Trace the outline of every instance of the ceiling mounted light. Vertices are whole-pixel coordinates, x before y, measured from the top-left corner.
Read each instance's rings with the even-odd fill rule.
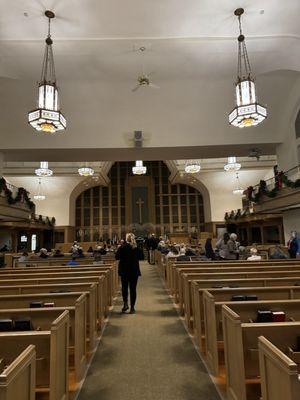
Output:
[[[39,168],[35,170],[35,174],[40,177],[49,177],[53,175],[53,171],[52,170],[48,168],[48,163],[47,161],[44,161],[40,162],[40,168]]]
[[[233,194],[236,195],[243,195],[244,191],[244,190],[241,186],[239,178],[239,176],[238,171],[236,174],[237,184],[236,188],[233,190]]]
[[[245,37],[242,32],[241,17],[244,13],[244,9],[240,8],[233,13],[238,17],[240,34],[238,37],[238,73],[236,87],[236,106],[229,116],[229,123],[234,126],[241,128],[255,126],[264,121],[267,116],[267,109],[257,102],[255,83],[253,78],[250,64],[245,41]]]
[[[224,170],[227,172],[236,172],[241,169],[241,165],[239,162],[238,164],[235,156],[230,156],[232,157],[228,157],[228,162],[225,166],[224,164]]]
[[[132,167],[132,173],[135,175],[141,175],[146,174],[147,170],[146,166],[143,166],[143,161],[139,160],[138,159],[135,163],[135,166]]]
[[[28,120],[31,126],[38,131],[41,131],[50,134],[66,129],[66,120],[60,110],[58,95],[58,90],[56,82],[55,70],[52,46],[53,43],[50,32],[50,28],[51,20],[56,16],[53,12],[48,10],[44,13],[48,19],[48,34],[46,40],[46,45],[42,69],[41,79],[38,88],[38,108],[28,113]]]
[[[78,169],[78,172],[80,176],[88,177],[89,176],[93,176],[94,174],[94,169],[93,169],[89,167],[82,167]]]
[[[41,185],[41,179],[39,178],[38,186],[38,190],[36,195],[34,195],[34,200],[40,201],[45,200],[46,196],[42,194]]]
[[[201,167],[199,162],[194,160],[192,161],[187,161],[185,165],[185,172],[191,174],[198,173],[200,171]]]

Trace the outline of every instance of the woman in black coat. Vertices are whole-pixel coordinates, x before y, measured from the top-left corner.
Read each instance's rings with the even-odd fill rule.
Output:
[[[128,286],[130,290],[130,313],[135,314],[136,288],[139,276],[141,275],[139,264],[139,250],[135,240],[135,236],[131,233],[126,234],[126,242],[117,249],[116,256],[116,260],[120,260],[119,261],[118,273],[121,278],[122,288],[122,294],[124,305],[121,312],[125,313],[129,309],[128,302]]]

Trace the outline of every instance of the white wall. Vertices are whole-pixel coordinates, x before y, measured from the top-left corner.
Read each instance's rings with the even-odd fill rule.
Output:
[[[285,211],[283,214],[283,222],[284,230],[285,242],[289,241],[291,231],[297,231],[300,237],[300,209],[295,209],[293,210]]]
[[[38,182],[38,178],[31,176],[32,177],[27,176],[23,177],[9,177],[8,181],[14,185],[19,187],[22,186],[29,191],[32,199],[36,205],[36,213],[39,214],[50,217],[55,217],[57,226],[69,225],[69,198],[72,191],[77,184],[83,179],[78,176],[70,177],[61,176],[46,178],[42,178],[42,192],[46,195],[46,199],[38,202],[33,200],[33,195],[37,192]]]

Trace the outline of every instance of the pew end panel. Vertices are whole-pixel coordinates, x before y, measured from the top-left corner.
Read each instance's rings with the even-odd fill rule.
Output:
[[[49,400],[68,400],[69,396],[69,376],[68,378],[69,371],[68,369],[69,365],[69,312],[65,310],[53,323],[51,329],[51,351],[52,355],[50,361],[50,393]]]
[[[300,384],[298,372],[298,366],[291,359],[268,340],[264,336],[260,336],[258,345],[259,351],[259,360],[261,380],[261,384],[262,400],[295,400],[299,398],[300,388]]]
[[[0,373],[0,400],[35,400],[36,372],[36,353],[34,345],[29,345],[6,369]],[[0,358],[1,356],[1,350],[0,352]]]

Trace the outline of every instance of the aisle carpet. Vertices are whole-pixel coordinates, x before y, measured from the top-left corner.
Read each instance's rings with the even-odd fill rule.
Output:
[[[122,303],[120,297],[116,302],[111,317],[89,371],[85,382],[79,396],[79,400],[216,400],[220,399],[205,369],[170,300],[154,267],[145,262],[141,262],[142,275],[138,284],[138,297],[135,315],[120,314]]]

